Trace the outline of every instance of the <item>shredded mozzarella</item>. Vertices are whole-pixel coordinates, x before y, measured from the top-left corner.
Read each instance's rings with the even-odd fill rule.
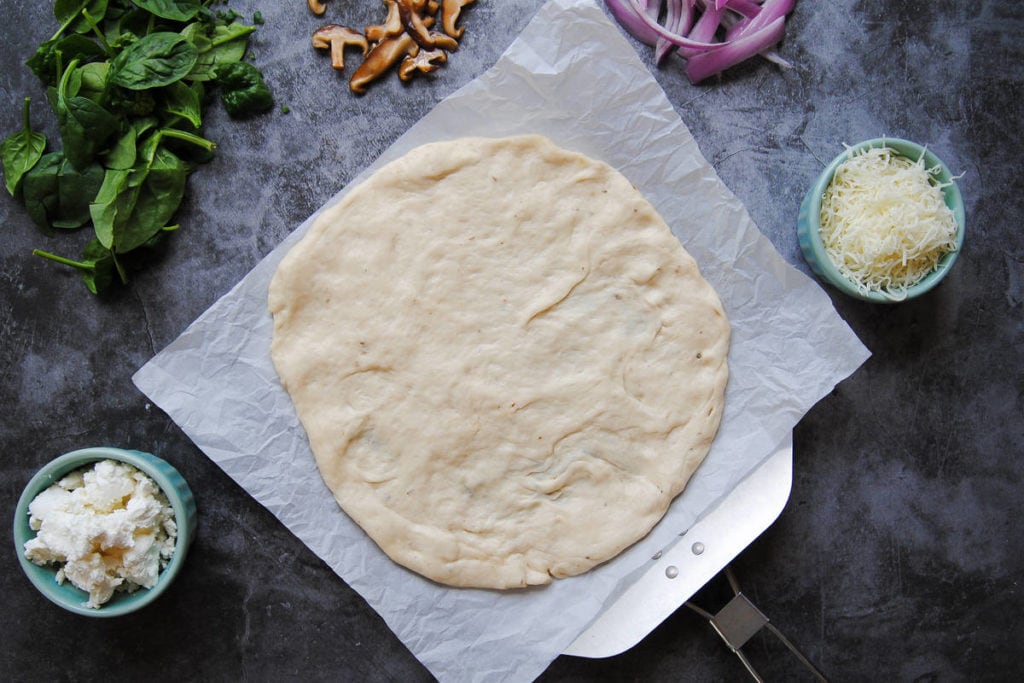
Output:
[[[868,149],[852,155],[839,166],[822,199],[820,214],[820,233],[827,254],[837,269],[863,292],[882,291],[900,299],[908,289],[936,268],[942,256],[956,249],[957,224],[953,213],[944,202],[943,187],[931,176],[938,169],[925,169],[923,158],[915,162],[886,147]]]

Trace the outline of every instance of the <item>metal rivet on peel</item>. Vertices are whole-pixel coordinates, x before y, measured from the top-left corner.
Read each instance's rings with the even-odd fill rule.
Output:
[[[666,577],[670,579],[674,579],[678,576],[679,572],[677,567],[673,565],[666,567],[665,573]]]
[[[696,555],[700,555],[704,552],[705,548],[704,544],[700,542],[695,542],[691,548],[692,552]]]
[[[657,560],[661,558],[662,556],[662,551],[658,551],[652,556],[652,560]]]

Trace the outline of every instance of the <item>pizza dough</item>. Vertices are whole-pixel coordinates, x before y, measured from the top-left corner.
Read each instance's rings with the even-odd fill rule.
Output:
[[[540,584],[585,571],[613,557],[648,533],[706,455],[719,424],[727,378],[729,327],[718,297],[656,211],[623,176],[606,164],[560,148],[541,136],[469,138],[426,145],[381,168],[321,216],[281,263],[269,288],[269,307],[274,316],[273,361],[308,436],[319,470],[340,505],[394,561],[445,585],[502,589]]]

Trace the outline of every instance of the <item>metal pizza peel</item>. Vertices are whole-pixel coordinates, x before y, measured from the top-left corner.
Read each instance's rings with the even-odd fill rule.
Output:
[[[724,570],[733,559],[777,519],[789,498],[792,484],[792,440],[790,436],[759,466],[713,509],[688,529],[681,531],[678,541],[652,558],[649,566],[634,583],[605,608],[564,652],[570,655],[592,658],[610,657],[621,653],[638,643],[714,577]],[[755,620],[742,623],[740,628],[750,630]]]

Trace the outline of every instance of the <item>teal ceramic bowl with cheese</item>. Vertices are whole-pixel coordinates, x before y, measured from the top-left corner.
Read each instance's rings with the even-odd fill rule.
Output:
[[[798,241],[804,257],[813,272],[823,280],[845,294],[861,300],[877,303],[897,303],[918,297],[936,287],[949,272],[956,260],[964,242],[965,214],[961,193],[949,168],[932,152],[923,146],[907,140],[886,137],[873,139],[858,143],[837,156],[830,162],[807,192],[801,204],[797,222]],[[941,256],[936,268],[919,281],[896,294],[881,290],[866,291],[842,273],[831,260],[822,241],[820,219],[822,201],[838,167],[854,155],[866,149],[886,147],[914,162],[924,157],[924,168],[936,170],[931,174],[934,181],[944,186],[942,190],[946,206],[952,211],[957,227],[954,240],[955,248]]]
[[[186,481],[176,469],[161,458],[146,452],[109,447],[93,447],[78,450],[62,455],[41,468],[28,483],[21,496],[15,511],[13,532],[15,548],[21,566],[28,579],[43,596],[68,611],[90,617],[116,617],[136,611],[156,601],[173,582],[185,563],[188,549],[195,535],[197,516],[195,499]],[[24,544],[36,536],[29,523],[29,506],[37,495],[73,471],[107,459],[129,464],[146,474],[158,485],[173,509],[177,531],[173,553],[152,588],[140,588],[132,592],[115,591],[112,598],[97,608],[87,606],[89,595],[66,580],[61,584],[56,580],[58,568],[51,564],[39,565],[27,559]]]

